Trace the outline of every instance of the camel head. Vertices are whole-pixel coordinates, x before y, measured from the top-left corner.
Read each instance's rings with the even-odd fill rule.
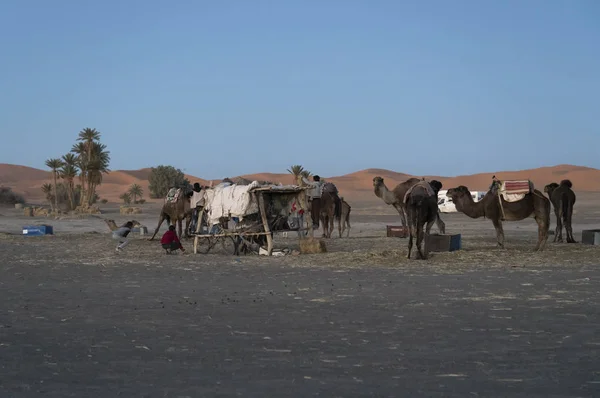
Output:
[[[384,185],[384,180],[382,177],[378,176],[377,176],[373,178],[373,186],[376,188],[378,188]]]
[[[469,190],[466,186],[462,186],[462,185],[455,188],[451,188],[447,190],[446,196],[452,198],[453,202],[455,203],[459,200],[466,197],[467,198],[473,199]]]
[[[559,187],[559,184],[555,183],[549,183],[551,184],[547,184],[544,188],[544,192],[550,194],[557,188]]]
[[[442,187],[443,186],[441,182],[437,180],[432,180],[431,179],[430,184],[436,194],[436,196],[441,189]]]
[[[560,181],[560,186],[565,186],[571,189],[573,185],[571,181],[567,179]]]

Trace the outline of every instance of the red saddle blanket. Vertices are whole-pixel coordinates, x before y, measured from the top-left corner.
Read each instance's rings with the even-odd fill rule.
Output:
[[[511,181],[504,181],[502,184],[501,191],[507,194],[527,194],[533,191],[533,184],[528,180],[513,180]]]

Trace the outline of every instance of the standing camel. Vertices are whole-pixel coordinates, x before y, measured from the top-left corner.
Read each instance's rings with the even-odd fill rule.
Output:
[[[335,218],[339,219],[338,220],[338,227],[340,238],[344,235],[343,234],[347,226],[347,237],[349,237],[351,227],[349,219],[351,210],[351,206],[345,201],[343,197],[340,197],[341,207],[340,216]]]
[[[433,180],[430,182],[421,181],[409,188],[403,200],[406,207],[408,219],[409,237],[407,258],[410,260],[414,238],[416,240],[417,256],[418,259],[427,259],[428,251],[426,246],[424,252],[421,248],[422,242],[429,234],[431,227],[438,217],[437,197],[438,193],[442,186],[441,181]]]
[[[557,225],[555,231],[554,242],[563,242],[562,231],[563,224],[564,225],[566,232],[567,243],[577,243],[573,237],[572,226],[572,220],[573,208],[576,201],[576,196],[572,189],[572,184],[570,180],[562,180],[560,184],[552,183],[545,186],[544,190],[548,195],[554,209],[557,221]]]
[[[322,192],[321,196],[320,209],[320,221],[323,227],[323,238],[330,238],[333,231],[335,218],[340,218],[339,211],[341,207],[338,203],[336,206],[336,202],[339,202],[339,198],[337,194],[333,192]],[[341,233],[341,226],[340,228],[340,235]]]
[[[163,221],[166,220],[169,225],[177,223],[179,237],[181,240],[182,234],[182,221],[186,219],[185,237],[189,239],[189,225],[192,216],[191,201],[192,192],[184,193],[182,188],[176,200],[177,201],[170,202],[166,200],[161,209],[158,224],[153,235],[149,240],[153,240],[158,232]]]
[[[548,236],[550,217],[550,202],[539,190],[535,190],[531,193],[526,194],[523,199],[515,202],[506,202],[498,192],[488,191],[484,197],[478,202],[474,201],[467,187],[463,186],[458,187],[447,190],[447,196],[452,198],[457,210],[472,218],[476,218],[485,217],[491,219],[496,231],[498,246],[504,249],[504,234],[502,224],[502,220],[511,221],[520,221],[533,215],[538,225],[538,239],[535,250],[540,251],[544,250]],[[500,208],[500,200],[502,204],[502,208]]]
[[[377,176],[373,178],[374,191],[375,195],[382,199],[387,205],[393,205],[398,212],[401,218],[402,226],[406,228],[407,224],[406,206],[404,202],[405,195],[411,187],[422,181],[417,178],[411,178],[399,184],[391,192],[386,186],[382,177]],[[441,234],[445,234],[445,224],[441,218],[438,209],[435,222]]]

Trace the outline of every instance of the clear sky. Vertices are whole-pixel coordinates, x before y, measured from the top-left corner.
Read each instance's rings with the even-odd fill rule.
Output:
[[[292,164],[301,164],[319,175],[330,176],[376,167],[420,175],[454,175],[528,168],[567,163],[600,168],[600,0],[411,0],[269,0],[173,0],[169,1],[147,0],[4,0],[0,2],[0,162],[44,168],[44,160],[67,153],[82,127],[97,128],[112,154],[111,169],[133,169],[169,163],[199,177],[216,178],[263,171],[282,172]]]

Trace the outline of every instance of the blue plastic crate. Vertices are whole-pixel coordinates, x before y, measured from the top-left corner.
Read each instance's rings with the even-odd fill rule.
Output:
[[[49,225],[37,225],[33,226],[24,226],[22,231],[23,235],[31,236],[35,236],[52,235],[53,233],[53,227]]]

